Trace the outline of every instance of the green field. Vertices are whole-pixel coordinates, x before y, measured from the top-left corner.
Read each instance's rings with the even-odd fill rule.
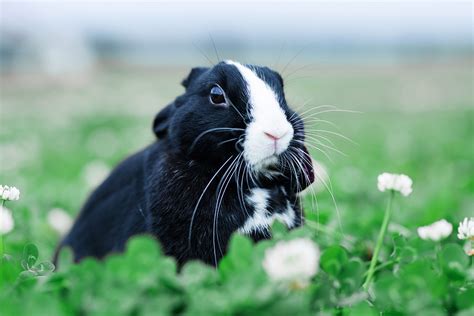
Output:
[[[444,63],[431,62],[397,65],[317,65],[300,69],[286,70],[287,101],[301,112],[317,106],[328,105],[355,112],[328,112],[315,116],[335,124],[307,122],[308,129],[333,131],[350,138],[352,142],[331,133],[319,132],[334,143],[334,147],[345,154],[323,147],[329,157],[311,147],[312,157],[326,165],[331,181],[336,204],[327,190],[305,198],[306,214],[310,222],[307,229],[315,231],[314,239],[323,250],[330,245],[342,244],[350,255],[365,261],[370,257],[383,216],[387,195],[377,191],[376,176],[384,171],[408,174],[413,180],[413,194],[406,198],[399,197],[395,200],[391,234],[402,233],[410,239],[416,239],[416,227],[445,218],[457,228],[457,223],[465,217],[474,215],[474,110],[472,60]],[[0,184],[15,185],[21,190],[21,200],[8,203],[15,219],[15,229],[5,236],[7,253],[20,257],[24,245],[31,241],[39,247],[41,260],[50,259],[60,237],[47,223],[47,213],[54,208],[61,208],[73,216],[77,214],[83,202],[103,173],[124,158],[152,141],[151,124],[155,113],[183,90],[179,83],[189,70],[183,68],[143,70],[126,68],[101,70],[87,76],[50,80],[35,76],[1,77],[0,148]],[[384,263],[391,253],[389,237],[379,259]],[[454,243],[462,245],[454,233],[441,244]],[[452,314],[458,311],[453,307]]]

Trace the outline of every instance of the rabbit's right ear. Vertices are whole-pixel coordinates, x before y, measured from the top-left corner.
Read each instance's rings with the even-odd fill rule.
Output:
[[[209,68],[205,67],[195,67],[196,68],[192,68],[191,72],[188,75],[181,83],[185,88],[188,88],[189,85],[202,74],[205,72],[209,70]]]
[[[169,125],[170,120],[172,116],[176,110],[176,106],[174,102],[173,102],[160,111],[156,116],[153,123],[153,131],[158,138],[163,138],[167,133]]]

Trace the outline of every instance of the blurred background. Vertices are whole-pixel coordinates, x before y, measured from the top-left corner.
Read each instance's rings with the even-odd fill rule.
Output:
[[[374,236],[382,217],[383,198],[376,189],[376,176],[383,171],[406,173],[414,179],[414,195],[398,204],[393,229],[410,235],[415,227],[444,217],[454,223],[474,213],[474,186],[473,5],[471,1],[309,2],[305,1],[221,2],[86,2],[1,1],[0,10],[0,183],[18,186],[22,192],[21,200],[13,205],[16,228],[8,239],[19,244],[33,238],[49,255],[70,221],[53,216],[59,212],[74,217],[88,194],[120,160],[152,141],[151,124],[155,113],[183,91],[179,83],[193,66],[208,66],[225,59],[270,66],[281,73],[285,80],[288,102],[302,113],[325,104],[360,113],[340,112],[321,112],[315,117],[329,122],[316,123],[308,118],[307,127],[325,138],[309,140],[313,157],[324,165],[329,176],[336,203],[323,187],[318,195],[306,198],[308,219],[362,239]]]

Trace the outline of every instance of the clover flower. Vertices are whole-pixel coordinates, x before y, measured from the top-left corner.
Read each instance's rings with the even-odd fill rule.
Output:
[[[4,206],[0,206],[0,235],[2,236],[8,233],[13,230],[14,226],[14,222],[11,211],[5,207]]]
[[[264,259],[262,264],[264,269],[271,279],[275,281],[279,281],[288,282],[292,285],[297,288],[305,287],[313,276],[318,272],[319,266],[320,252],[318,247],[312,240],[305,238],[300,238],[289,241],[280,241],[273,247],[266,250]]]
[[[105,180],[107,176],[110,172],[110,167],[102,161],[92,161],[86,165],[83,169],[82,174],[84,180],[88,187],[89,188],[94,188],[98,186],[101,182]]]
[[[0,185],[0,199],[6,201],[11,201],[18,200],[20,196],[20,191],[15,187],[4,186]]]
[[[413,182],[411,178],[403,174],[382,173],[378,177],[378,184],[377,184],[379,191],[383,192],[387,190],[391,190],[400,192],[404,196],[409,196],[412,192],[412,186]]]
[[[443,219],[426,226],[419,227],[417,230],[419,237],[424,240],[429,240],[438,241],[447,237],[451,234],[453,229],[452,224]]]
[[[51,228],[57,232],[60,236],[64,236],[70,229],[73,223],[73,221],[70,215],[63,210],[58,208],[54,208],[49,211],[47,217],[47,221]]]
[[[459,223],[457,237],[462,240],[468,239],[473,240],[474,240],[474,217],[469,218],[465,217],[463,221]]]

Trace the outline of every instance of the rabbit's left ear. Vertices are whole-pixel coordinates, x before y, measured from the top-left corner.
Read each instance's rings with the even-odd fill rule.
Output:
[[[187,87],[201,75],[210,69],[206,67],[194,67],[196,68],[192,68],[191,72],[188,75],[181,83],[186,89]]]

